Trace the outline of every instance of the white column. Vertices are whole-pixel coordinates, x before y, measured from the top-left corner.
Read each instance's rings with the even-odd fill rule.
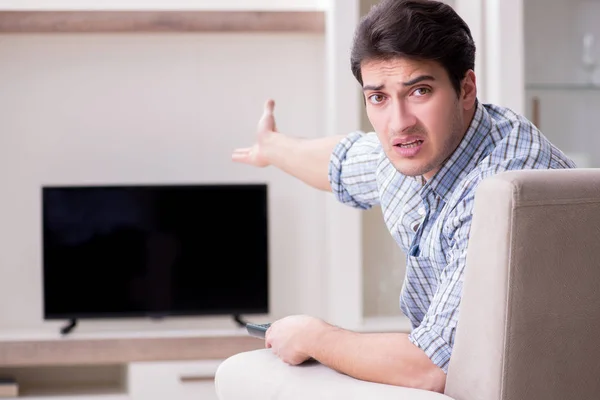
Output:
[[[453,4],[454,8],[457,12],[465,21],[469,25],[476,47],[475,73],[477,78],[478,97],[482,102],[487,102],[486,78],[485,74],[486,56],[486,47],[484,31],[484,27],[485,23],[484,18],[484,0],[454,0]]]
[[[471,28],[477,49],[476,64],[476,74],[478,78],[479,98],[483,101],[508,107],[519,113],[525,113],[524,74],[524,55],[523,0],[455,0],[455,8]]]
[[[485,66],[486,72],[486,88],[488,101],[503,106],[508,107],[519,113],[525,114],[524,74],[524,53],[523,0],[485,0],[484,10],[486,31],[485,36],[486,56]]]
[[[326,252],[327,256],[325,274],[326,302],[328,321],[348,329],[357,329],[362,321],[362,271],[361,212],[339,203],[333,196],[328,196],[326,204]],[[360,94],[359,87],[350,70],[350,53],[355,28],[359,18],[359,0],[328,0],[326,24],[326,135],[332,135],[348,133],[360,129]]]

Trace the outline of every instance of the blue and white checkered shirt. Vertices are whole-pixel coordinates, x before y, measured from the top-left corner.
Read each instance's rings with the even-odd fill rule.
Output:
[[[433,362],[446,372],[453,347],[466,260],[466,253],[472,216],[476,188],[483,179],[503,171],[525,169],[553,169],[572,168],[576,165],[548,141],[531,122],[508,109],[479,102],[472,122],[459,146],[435,176],[424,184],[420,177],[408,177],[399,173],[386,157],[375,133],[353,132],[346,137],[334,148],[329,167],[329,177],[333,193],[344,203],[363,210],[380,204],[387,227],[392,236],[407,256],[406,274],[400,297],[400,308],[410,320],[413,328],[409,336],[410,341],[423,350]]]

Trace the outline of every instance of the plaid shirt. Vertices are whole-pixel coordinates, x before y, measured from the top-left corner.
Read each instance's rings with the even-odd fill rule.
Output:
[[[508,109],[478,102],[474,118],[461,143],[437,174],[429,181],[425,182],[419,177],[408,177],[399,173],[386,157],[375,133],[353,132],[346,137],[334,148],[329,167],[329,177],[333,193],[343,203],[363,210],[380,204],[385,222],[392,236],[407,256],[406,274],[400,297],[400,308],[411,321],[412,329],[408,339],[423,350],[432,361],[446,372],[453,346],[466,262],[466,253],[472,217],[476,187],[485,178],[506,170],[572,168],[576,165],[548,141],[532,123]]]

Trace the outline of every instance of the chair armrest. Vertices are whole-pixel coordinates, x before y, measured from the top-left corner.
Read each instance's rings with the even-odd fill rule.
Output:
[[[339,373],[317,362],[308,362],[298,366],[291,366],[286,364],[266,349],[262,349],[238,354],[224,361],[218,368],[215,379],[217,393],[220,400],[246,400],[257,399],[264,400],[337,399],[350,400],[354,399],[403,400],[453,400],[449,397],[438,393],[427,391],[361,381]]]

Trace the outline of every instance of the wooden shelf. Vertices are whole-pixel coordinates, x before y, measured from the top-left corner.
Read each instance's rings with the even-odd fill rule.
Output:
[[[324,10],[328,8],[327,2],[323,0],[99,0],[0,0],[0,11],[84,11],[151,10],[194,10],[205,11],[209,10],[230,11],[307,11]]]
[[[530,84],[526,85],[526,90],[550,91],[563,92],[570,92],[577,93],[583,91],[600,91],[600,84],[582,83],[549,83],[545,84],[544,83],[540,84]]]
[[[127,364],[122,365],[54,366],[12,367],[0,367],[0,374],[13,379],[18,384],[18,398],[33,399],[89,399],[96,398],[104,400],[113,400],[124,398],[128,395],[127,390],[128,369]]]
[[[0,33],[105,33],[182,32],[288,32],[323,33],[325,28],[325,16],[323,11],[127,11],[0,11]]]
[[[146,361],[197,360],[215,360],[224,359],[240,352],[264,348],[264,341],[245,335],[235,336],[164,337],[72,339],[7,340],[0,343],[0,367],[83,365],[107,365]]]
[[[57,400],[82,400],[82,399],[121,400],[130,399],[130,396],[126,392],[126,388],[114,388],[108,387],[104,389],[92,386],[88,387],[83,386],[81,387],[65,385],[63,388],[35,388],[31,389],[25,388],[20,390],[18,398],[20,399],[35,400],[44,400],[48,399]]]

